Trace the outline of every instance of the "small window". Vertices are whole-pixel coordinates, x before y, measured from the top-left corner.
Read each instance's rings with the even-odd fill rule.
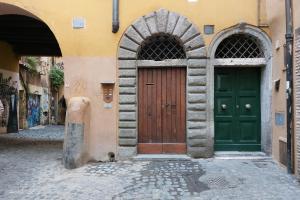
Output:
[[[264,56],[263,52],[261,49],[259,41],[253,37],[242,34],[235,34],[223,40],[218,47],[216,51],[215,58],[263,58]]]
[[[182,46],[175,37],[165,34],[160,34],[162,35],[158,35],[152,36],[145,40],[145,41],[141,46],[141,48],[138,55],[138,59],[141,60],[151,60],[160,61],[168,59],[185,59],[186,55],[184,50]]]

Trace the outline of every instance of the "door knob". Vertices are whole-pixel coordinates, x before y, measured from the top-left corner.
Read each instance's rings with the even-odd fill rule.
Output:
[[[221,106],[222,110],[226,110],[227,109],[227,105],[226,104],[222,104]]]
[[[246,104],[245,107],[248,111],[249,110],[251,109],[251,104]]]

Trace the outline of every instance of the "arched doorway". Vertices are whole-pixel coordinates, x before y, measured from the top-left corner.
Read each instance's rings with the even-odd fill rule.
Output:
[[[194,24],[191,23],[187,18],[176,13],[161,9],[138,19],[126,30],[121,40],[118,56],[119,64],[119,149],[119,158],[131,157],[139,153],[186,153],[193,157],[210,157],[212,153],[212,143],[207,131],[207,114],[206,110],[207,104],[206,63],[206,49],[202,36]],[[148,96],[145,99],[146,92]]]
[[[14,62],[14,70],[4,65],[5,69],[1,69],[4,66],[0,66],[0,69],[4,70],[0,72],[3,76],[3,78],[11,78],[14,82],[18,83],[22,78],[19,72],[19,64],[18,57],[25,56],[62,56],[59,44],[55,36],[47,24],[38,17],[32,13],[14,5],[4,3],[0,3],[0,21],[1,25],[0,34],[0,41],[4,48],[11,49],[11,60],[7,61],[5,65],[9,62]],[[18,99],[18,84],[15,84],[16,94],[1,94],[3,99],[4,98],[8,99],[9,103],[6,109],[8,110],[7,115],[5,115],[7,122],[7,132],[18,132]],[[29,96],[28,91],[26,91],[26,96]],[[5,60],[9,58],[1,58]]]
[[[272,82],[271,49],[271,42],[266,33],[259,29],[250,25],[244,24],[240,24],[221,32],[216,35],[209,50],[210,55],[209,68],[209,97],[210,101],[209,108],[211,115],[209,116],[210,120],[210,131],[214,134],[215,150],[248,151],[263,151],[267,153],[271,153],[271,142],[272,132],[271,128]]]

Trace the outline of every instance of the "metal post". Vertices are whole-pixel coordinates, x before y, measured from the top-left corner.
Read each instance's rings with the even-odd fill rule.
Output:
[[[117,33],[119,29],[119,0],[113,0],[113,18],[112,27],[112,31],[113,33]]]
[[[292,0],[285,0],[286,14],[286,36],[285,34],[286,42],[286,55],[285,53],[286,59],[286,97],[287,121],[287,170],[289,174],[293,173],[292,158],[292,139],[293,131],[292,133],[293,119],[293,21],[292,4]]]

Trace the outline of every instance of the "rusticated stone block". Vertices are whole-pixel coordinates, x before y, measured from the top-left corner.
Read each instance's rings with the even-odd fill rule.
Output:
[[[199,34],[199,32],[196,26],[194,25],[192,25],[181,38],[182,42],[185,43],[192,38]]]
[[[205,103],[207,101],[207,97],[206,94],[188,94],[188,102],[191,103]]]
[[[144,40],[135,29],[131,26],[126,30],[125,35],[139,44],[141,44],[143,41]]]
[[[188,139],[188,140],[187,142],[189,147],[206,147],[207,143],[208,143],[208,139],[204,138],[206,139]]]
[[[123,70],[119,70],[119,77],[123,78],[126,77],[124,78],[129,77],[136,77],[136,70],[134,69],[121,69]]]
[[[137,142],[137,139],[133,139],[123,138],[119,138],[119,145],[122,146],[136,146]]]
[[[207,129],[188,129],[187,134],[187,138],[190,139],[207,139],[208,137]]]
[[[188,62],[188,67],[191,68],[206,68],[207,64],[207,60],[205,59],[189,59]]]
[[[161,33],[166,31],[167,22],[168,18],[168,15],[169,11],[165,9],[161,9],[156,12],[157,18],[157,22],[158,32],[162,32]]]
[[[141,18],[140,18],[132,25],[134,26],[136,31],[138,31],[140,35],[144,38],[146,38],[150,36],[151,36],[151,34],[143,17]]]
[[[119,121],[119,128],[137,128],[137,122],[135,121]]]
[[[207,120],[207,116],[206,112],[202,111],[203,112],[198,111],[192,112],[193,111],[188,111],[187,114],[187,119],[190,121],[205,121]]]
[[[119,56],[118,54],[119,59],[136,59],[137,53],[126,49],[120,48],[119,51]]]
[[[188,77],[188,85],[191,86],[205,86],[207,81],[206,82],[206,77],[204,76],[199,77],[201,76],[197,77]]]
[[[188,121],[187,124],[187,128],[190,129],[206,129],[207,127],[207,123],[205,122],[200,122]]]
[[[119,107],[119,111],[128,111],[133,112],[131,111],[136,111],[137,108],[135,104],[121,104]]]
[[[136,129],[119,129],[119,137],[122,138],[134,138],[134,140],[137,136],[137,132]]]
[[[170,12],[168,17],[168,21],[167,26],[166,33],[172,34],[174,29],[175,29],[175,25],[177,24],[177,19],[178,21],[179,15],[177,13],[171,12]]]
[[[125,35],[120,42],[120,47],[124,47],[125,49],[129,49],[133,51],[137,51],[139,47],[139,44],[138,44],[127,37]]]
[[[119,120],[124,121],[135,121],[137,117],[136,114],[136,112],[120,112],[119,115]]]
[[[191,40],[185,43],[184,46],[187,51],[189,51],[189,50],[201,47],[204,47],[205,46],[204,41],[201,35],[199,35],[195,37]]]
[[[175,35],[179,37],[181,37],[188,29],[191,25],[191,24],[186,17],[182,16],[180,16],[177,23],[173,33],[173,35]]]
[[[193,59],[200,59],[204,58],[203,59],[207,57],[207,56],[206,48],[204,47],[200,47],[202,48],[198,48],[190,51],[186,51],[188,52],[186,53],[188,58]]]
[[[188,75],[191,76],[203,76],[207,74],[207,70],[202,68],[190,68],[192,69],[188,69]]]
[[[211,158],[213,155],[213,148],[211,147],[188,147],[187,152],[188,150],[188,155],[194,158]]]
[[[189,86],[187,89],[188,93],[191,94],[198,94],[203,93],[204,95],[207,91],[207,87],[205,86]]]
[[[151,34],[155,34],[158,33],[156,21],[156,15],[153,11],[153,13],[151,13],[145,16],[144,18],[147,24]]]
[[[125,147],[119,146],[118,149],[118,158],[116,159],[121,160],[126,160],[133,157],[137,155],[137,148],[135,147]]]
[[[120,95],[119,98],[119,103],[122,104],[135,104],[136,102],[136,95]]]
[[[119,93],[122,94],[136,94],[136,88],[134,87],[120,87],[119,89]]]
[[[187,106],[187,109],[190,111],[205,111],[207,107],[206,103],[192,103],[194,104],[189,103]]]
[[[136,78],[120,78],[119,80],[119,84],[121,87],[128,86],[132,86],[132,87],[136,86]]]
[[[136,71],[136,60],[120,60],[118,61],[119,67],[119,69],[135,69]]]

